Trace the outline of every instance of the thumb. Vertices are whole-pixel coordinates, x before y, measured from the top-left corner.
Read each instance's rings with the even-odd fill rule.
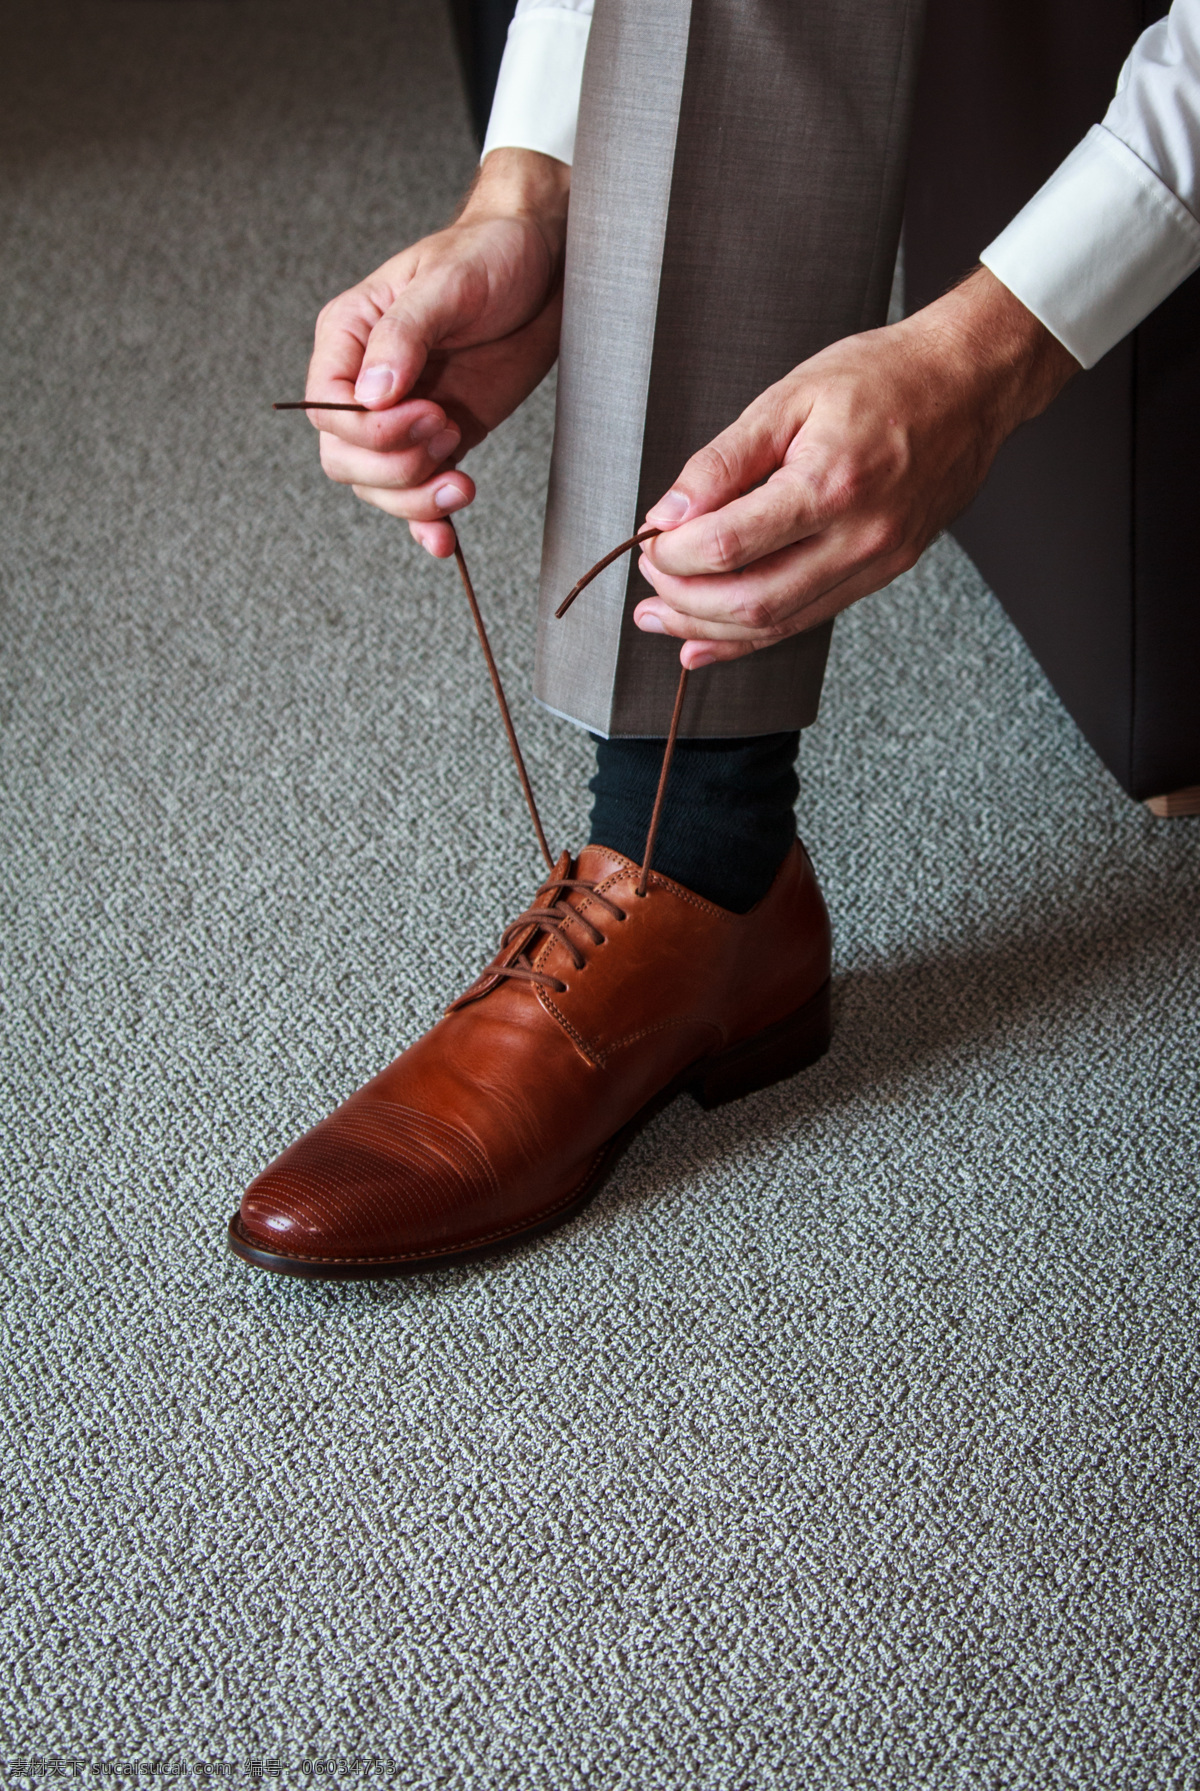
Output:
[[[355,387],[357,400],[373,407],[396,403],[411,390],[424,370],[431,352],[449,339],[470,340],[487,306],[489,286],[485,267],[479,258],[426,254],[419,259],[410,276],[372,327]]]
[[[395,404],[410,391],[423,372],[432,349],[453,325],[437,295],[409,288],[382,315],[371,330],[355,384],[355,400],[372,408]]]
[[[767,394],[750,405],[738,419],[688,460],[669,491],[646,514],[646,524],[667,531],[689,520],[716,510],[748,491],[777,468],[787,447],[787,435],[780,444],[778,422]]]

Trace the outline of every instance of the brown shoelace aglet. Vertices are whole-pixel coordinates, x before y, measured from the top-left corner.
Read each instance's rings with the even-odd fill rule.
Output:
[[[637,890],[638,896],[645,896],[647,892],[654,846],[663,807],[668,778],[677,738],[688,679],[688,667],[681,666],[674,707],[643,856],[643,863]]]
[[[272,409],[276,411],[311,410],[328,410],[362,412],[367,411],[368,407],[359,403],[314,401],[303,401],[273,402]]]
[[[584,589],[605,569],[619,557],[641,543],[661,533],[658,528],[647,528],[637,533],[610,551],[580,578],[554,613],[556,619],[561,619]]]
[[[548,868],[553,872],[555,863],[548,846],[529,779],[486,630],[456,531],[450,523],[454,546],[454,555],[501,714],[510,749],[544,860]]]

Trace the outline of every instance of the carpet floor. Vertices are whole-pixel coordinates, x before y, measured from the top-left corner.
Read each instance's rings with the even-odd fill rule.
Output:
[[[433,1021],[534,887],[539,867],[454,573],[320,476],[307,423],[269,409],[300,390],[318,305],[447,214],[474,161],[443,9],[413,0],[10,0],[0,20],[4,940],[4,1549],[0,1777],[34,1784],[28,1755],[107,1783],[142,1772],[560,1791],[1197,1785],[1196,1305],[1200,822],[1155,820],[1111,784],[971,566],[950,542],[839,624],[821,720],[804,741],[800,817],[835,918],[837,1037],[829,1058],[797,1080],[708,1115],[682,1098],[645,1133],[593,1207],[564,1231],[501,1261],[393,1284],[316,1287],[255,1274],[225,1255],[223,1226],[253,1171]],[[583,839],[589,743],[529,698],[535,578],[553,399],[545,388],[472,461],[482,495],[462,526],[555,844]]]

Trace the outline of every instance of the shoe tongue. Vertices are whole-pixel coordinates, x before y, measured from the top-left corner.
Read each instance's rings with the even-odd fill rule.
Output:
[[[590,844],[583,849],[578,859],[575,874],[578,879],[598,883],[617,873],[636,873],[640,867],[628,858],[602,845]]]

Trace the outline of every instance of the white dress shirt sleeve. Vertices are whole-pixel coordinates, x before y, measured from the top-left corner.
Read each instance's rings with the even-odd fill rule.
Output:
[[[509,29],[482,154],[503,146],[533,149],[568,164],[572,162],[584,59],[591,20],[593,0],[519,0]]]
[[[1094,126],[1029,203],[981,255],[982,262],[1027,306],[1085,367],[1090,367],[1200,266],[1200,0],[1176,0],[1168,16],[1143,32],[1122,72],[1115,97],[1101,125]]]

